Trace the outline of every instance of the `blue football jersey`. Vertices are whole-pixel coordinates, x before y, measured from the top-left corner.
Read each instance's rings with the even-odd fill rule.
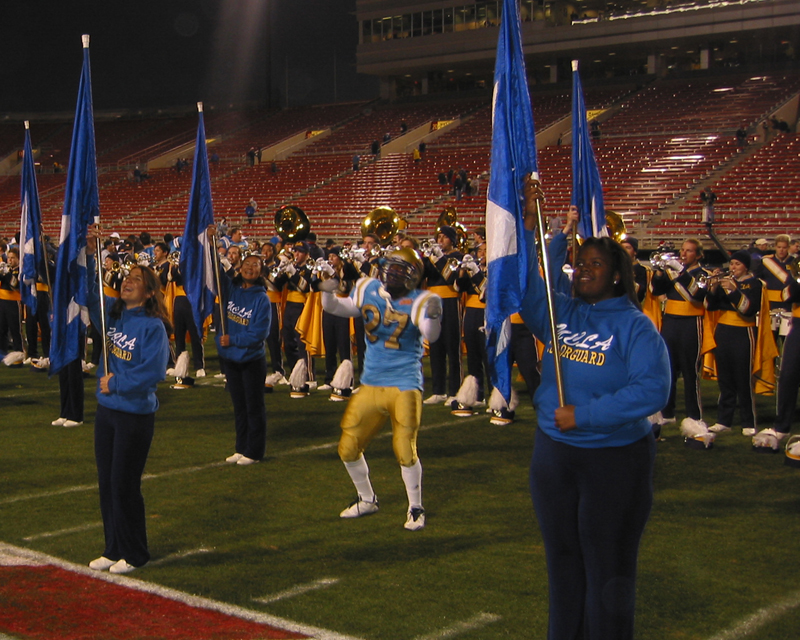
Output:
[[[362,382],[372,386],[396,387],[402,390],[423,389],[423,381],[421,360],[423,353],[423,338],[419,328],[419,321],[424,313],[426,300],[435,294],[422,290],[415,290],[400,299],[392,300],[378,279],[365,278],[358,281],[351,292],[351,297],[361,312],[364,322],[366,342],[366,354]]]

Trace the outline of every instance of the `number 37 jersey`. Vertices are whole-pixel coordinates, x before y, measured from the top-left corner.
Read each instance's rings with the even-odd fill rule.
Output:
[[[396,387],[403,391],[414,389],[423,390],[423,382],[421,358],[423,354],[423,338],[419,328],[420,321],[424,314],[428,302],[435,294],[422,290],[415,290],[394,301],[378,279],[365,278],[358,281],[351,292],[351,297],[361,312],[364,322],[366,345],[366,356],[361,382],[373,386]]]

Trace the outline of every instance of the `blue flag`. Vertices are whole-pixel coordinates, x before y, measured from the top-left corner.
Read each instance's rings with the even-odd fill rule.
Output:
[[[80,82],[67,177],[59,247],[57,258],[53,303],[52,341],[50,354],[51,374],[56,373],[62,368],[79,357],[85,328],[89,323],[87,303],[86,242],[87,227],[99,218],[99,203],[89,55],[89,36],[83,35],[83,66]]]
[[[207,234],[207,227],[214,224],[214,220],[202,103],[198,103],[199,118],[195,150],[192,182],[189,205],[181,246],[180,267],[183,278],[185,291],[193,310],[193,315],[197,328],[201,330],[205,319],[212,314],[216,292],[216,283],[211,251],[216,249],[209,240]]]
[[[494,385],[508,402],[511,393],[510,330],[509,316],[519,310],[527,287],[528,255],[524,232],[524,180],[531,174],[538,178],[537,154],[533,115],[522,50],[519,8],[516,0],[503,0],[502,18],[497,50],[494,82],[491,169],[486,216],[488,270],[486,313],[487,350]]]
[[[22,302],[30,308],[35,315],[38,307],[36,286],[39,274],[45,272],[47,259],[42,246],[40,233],[41,225],[41,214],[32,148],[28,121],[25,121],[25,136],[21,186],[20,260],[20,290]]]
[[[573,85],[572,108],[572,172],[573,178],[571,204],[577,207],[579,215],[578,232],[582,238],[608,236],[606,223],[602,185],[592,146],[582,87],[578,70],[578,60],[572,60]]]

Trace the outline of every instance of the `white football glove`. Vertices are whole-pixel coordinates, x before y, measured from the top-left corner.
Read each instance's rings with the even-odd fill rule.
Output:
[[[331,264],[321,258],[320,260],[323,260],[323,262],[320,266],[320,271],[331,277],[335,276],[335,271]]]
[[[434,319],[441,317],[442,313],[442,303],[441,299],[437,296],[432,296],[428,301],[426,305],[425,311],[425,315],[427,318]]]
[[[462,262],[462,268],[470,274],[470,276],[473,276],[479,272],[480,268],[474,259],[472,255],[468,254],[463,257]]]
[[[439,245],[434,245],[431,250],[431,257],[435,258],[437,260],[439,259],[444,255],[442,249]]]
[[[675,271],[679,272],[683,270],[684,266],[679,260],[675,259],[671,259],[665,263],[667,267]]]

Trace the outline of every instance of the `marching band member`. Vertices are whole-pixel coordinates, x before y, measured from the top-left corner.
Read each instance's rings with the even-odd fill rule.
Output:
[[[322,315],[322,329],[325,351],[326,369],[324,385],[320,386],[319,390],[330,390],[335,388],[331,386],[337,370],[337,354],[339,363],[351,360],[350,335],[350,319],[330,313],[323,308]],[[312,277],[312,287],[316,290],[320,290],[320,284],[327,279],[334,279],[338,284],[335,293],[340,296],[344,297],[348,296],[355,282],[360,275],[357,269],[352,263],[343,261],[340,256],[341,247],[333,247],[329,253],[328,262],[323,258],[318,261],[320,272]],[[351,387],[352,381],[347,387]]]
[[[275,286],[274,279],[277,275],[276,270],[279,264],[275,252],[275,245],[266,241],[262,246],[262,256],[264,264],[262,272],[266,285],[267,294],[271,304],[271,315],[272,319],[266,341],[269,354],[270,366],[274,374],[280,374],[279,380],[286,385],[285,372],[283,366],[283,356],[281,348],[280,329],[281,322],[280,318],[282,293],[280,288]]]
[[[695,239],[687,239],[682,245],[679,259],[668,260],[664,269],[657,269],[651,280],[651,293],[655,296],[666,294],[667,299],[662,321],[661,334],[665,341],[669,352],[672,377],[671,391],[666,406],[662,408],[662,423],[675,422],[675,413],[677,380],[680,375],[684,378],[685,408],[687,417],[681,425],[696,431],[707,431],[707,426],[702,419],[702,406],[700,394],[700,374],[702,362],[704,300],[707,290],[701,286],[700,277],[708,275],[698,262],[703,256],[701,243]]]
[[[297,363],[301,361],[305,364],[308,380],[313,381],[313,362],[308,353],[299,333],[296,328],[297,323],[302,313],[311,289],[311,268],[308,264],[309,249],[307,244],[301,241],[296,243],[292,248],[293,259],[287,258],[284,262],[281,272],[274,280],[275,287],[279,289],[286,287],[287,293],[283,319],[282,334],[286,364],[289,371],[293,373]]]
[[[456,415],[469,415],[465,410],[473,406],[482,406],[487,396],[485,387],[488,380],[488,363],[486,351],[486,340],[484,330],[486,271],[484,267],[485,261],[485,244],[479,244],[476,250],[477,260],[470,254],[464,255],[458,270],[458,276],[454,284],[455,288],[459,293],[466,294],[466,299],[463,322],[463,339],[467,355],[467,375],[457,396],[469,402],[453,401],[451,404],[454,409],[460,412]],[[469,385],[468,380],[472,377],[478,385],[473,399],[464,387]]]
[[[118,574],[126,574],[146,564],[150,558],[147,542],[144,500],[141,493],[141,479],[154,433],[154,419],[158,404],[156,389],[158,382],[164,379],[169,351],[167,320],[158,280],[151,268],[136,266],[126,275],[119,299],[107,298],[108,371],[100,369],[96,394],[98,402],[95,423],[95,449],[105,541],[105,548],[101,556],[89,563],[90,568]],[[90,313],[96,326],[102,326],[95,266],[94,243],[90,240],[86,247]],[[99,234],[94,226],[92,233]]]
[[[364,316],[367,345],[364,371],[359,392],[351,396],[341,422],[342,432],[338,452],[358,493],[356,500],[339,514],[341,518],[356,518],[378,512],[379,504],[371,483],[364,450],[389,416],[392,422],[394,453],[399,464],[409,503],[404,527],[409,530],[420,530],[425,526],[425,513],[422,501],[422,469],[416,446],[421,417],[423,380],[421,361],[424,339],[435,344],[441,328],[441,300],[438,295],[418,289],[425,269],[419,255],[411,249],[403,248],[389,252],[384,261],[380,280],[365,278],[357,281],[348,298],[339,297],[328,291],[323,294],[323,307],[328,312],[347,317]],[[334,280],[322,285],[331,289],[338,286]]]
[[[781,310],[789,311],[791,305],[783,300],[783,291],[787,285],[787,281],[792,277],[788,270],[796,265],[796,260],[789,252],[789,247],[791,243],[791,237],[782,233],[775,238],[775,254],[762,257],[759,266],[753,269],[753,275],[763,281],[766,285],[765,292],[768,297],[770,311],[779,314]],[[780,331],[780,315],[776,316],[777,325],[773,331],[776,342],[779,337]]]
[[[216,340],[220,356],[225,362],[224,370],[233,405],[236,436],[235,453],[225,459],[228,463],[246,466],[260,461],[264,457],[266,442],[266,411],[264,397],[264,384],[267,372],[265,345],[272,318],[271,306],[262,274],[262,262],[259,256],[252,254],[246,257],[238,274],[231,279],[221,273],[220,280],[222,289],[220,300],[225,332],[217,331]],[[214,227],[210,226],[208,234],[212,237]]]
[[[16,246],[7,250],[6,255],[7,262],[0,263],[0,352],[22,354],[22,341],[20,321],[20,304],[21,298],[19,276],[19,250]],[[21,364],[24,359],[23,355],[13,362],[8,364]]]
[[[654,325],[639,311],[629,257],[618,243],[609,238],[589,238],[584,241],[577,256],[574,275],[574,297],[554,291],[556,317],[560,325],[558,340],[567,405],[560,406],[550,334],[549,313],[544,282],[539,273],[532,231],[536,223],[534,200],[542,197],[537,182],[527,182],[525,226],[530,249],[528,287],[520,312],[527,325],[546,343],[541,383],[535,395],[538,425],[531,467],[530,488],[546,551],[550,595],[549,638],[633,638],[638,548],[653,501],[654,438],[648,417],[666,403],[670,384],[667,350]]]
[[[175,348],[175,361],[186,350],[186,335],[188,331],[192,350],[193,364],[196,371],[195,378],[201,378],[206,376],[204,365],[204,347],[202,333],[202,326],[197,328],[190,303],[183,286],[183,277],[178,263],[169,263],[167,279],[175,284],[175,296],[173,302],[173,313]]]
[[[714,352],[720,393],[718,401],[717,423],[708,428],[710,432],[719,433],[730,431],[735,410],[738,404],[743,436],[753,436],[756,430],[755,399],[753,373],[753,361],[756,350],[757,333],[756,316],[761,306],[762,282],[748,273],[751,262],[750,255],[745,251],[737,251],[730,257],[730,274],[723,277],[720,269],[714,271],[705,301],[706,308],[710,311],[720,311],[714,334],[716,345]]]
[[[55,265],[54,254],[50,253],[46,239],[42,245],[44,256],[37,274],[36,285],[37,309],[35,314],[31,312],[30,307],[26,307],[27,318],[26,323],[26,333],[28,345],[28,356],[37,370],[43,371],[49,367],[49,355],[51,340],[51,329],[49,319],[51,310],[50,283],[55,282]],[[42,357],[38,359],[38,343],[41,337]]]
[[[440,338],[436,343],[431,344],[429,349],[432,384],[432,395],[425,400],[424,404],[433,404],[446,403],[453,400],[461,385],[462,372],[461,367],[461,324],[459,302],[459,295],[454,286],[458,270],[448,269],[449,260],[461,261],[464,255],[455,248],[457,241],[457,232],[452,226],[442,225],[439,230],[437,242],[425,263],[425,272],[428,290],[442,297],[443,310],[441,322],[442,326]]]

